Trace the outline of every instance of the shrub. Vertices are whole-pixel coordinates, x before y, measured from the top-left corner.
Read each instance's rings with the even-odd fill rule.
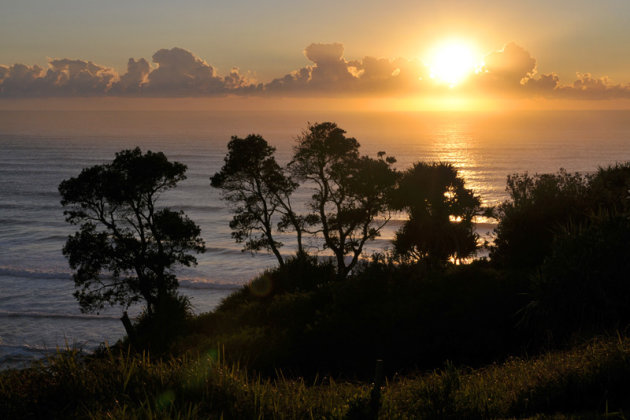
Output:
[[[510,198],[498,206],[496,213],[499,222],[495,232],[496,236],[489,256],[493,262],[503,267],[531,270],[540,265],[549,253],[554,234],[571,219],[578,223],[588,215],[588,177],[576,173],[571,174],[562,169],[557,174],[539,174],[531,176],[526,173],[508,176],[506,189]]]
[[[559,339],[565,338],[573,333],[595,333],[608,329],[622,328],[630,322],[630,282],[627,277],[630,270],[630,220],[625,216],[618,215],[614,216],[603,215],[583,224],[567,228],[563,234],[556,237],[549,257],[542,266],[540,271],[534,278],[532,290],[532,301],[527,307],[524,320],[538,329],[545,328]]]
[[[179,295],[168,295],[161,298],[157,303],[156,310],[151,313],[144,311],[138,318],[134,328],[135,332],[135,337],[131,340],[133,345],[141,349],[151,351],[152,354],[157,355],[167,353],[171,348],[177,338],[184,335],[188,332],[188,321],[192,316],[192,311],[189,299],[185,296]]]
[[[336,281],[334,268],[325,263],[308,268],[295,264],[296,274],[322,272],[331,279],[311,289],[290,289],[263,295],[251,293],[251,285],[226,299],[217,310],[196,320],[194,330],[206,335],[205,346],[212,348],[224,344],[229,359],[246,363],[253,370],[273,373],[277,367],[293,374],[311,375],[332,373],[360,377],[369,376],[375,359],[385,359],[388,371],[441,366],[447,358],[457,362],[478,365],[519,351],[523,340],[514,329],[515,313],[526,303],[520,284],[507,280],[498,272],[482,262],[454,267],[444,272],[419,271],[416,265],[399,265],[378,260],[367,265],[344,281]],[[266,281],[274,281],[281,277],[288,281],[292,278],[291,263],[285,267],[268,272]]]

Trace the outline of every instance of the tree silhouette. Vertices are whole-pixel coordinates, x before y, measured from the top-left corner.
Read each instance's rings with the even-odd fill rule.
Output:
[[[588,221],[591,216],[602,212],[614,214],[621,213],[630,213],[630,163],[626,162],[599,168],[597,172],[592,174],[570,173],[563,169],[555,173],[529,175],[528,173],[508,175],[506,190],[509,195],[508,199],[498,206],[496,216],[499,222],[495,230],[496,238],[490,252],[490,256],[493,262],[501,266],[527,270],[537,269],[551,254],[554,237],[570,224],[578,224]]]
[[[465,188],[464,180],[457,175],[457,170],[449,163],[436,163],[430,164],[419,162],[403,174],[391,205],[398,210],[404,210],[409,214],[409,218],[396,234],[394,242],[395,250],[398,254],[436,262],[442,264],[453,258],[458,261],[471,255],[476,251],[478,234],[474,233],[472,218],[481,212],[479,197],[475,196],[471,190]]]
[[[345,277],[356,264],[366,242],[377,237],[389,219],[388,212],[389,196],[395,185],[397,174],[390,166],[396,161],[393,157],[384,158],[384,152],[379,153],[379,160],[359,155],[359,144],[357,140],[345,136],[345,132],[334,123],[325,122],[318,124],[312,124],[298,137],[293,159],[288,166],[297,179],[307,182],[313,189],[312,199],[309,204],[312,211],[306,218],[311,226],[311,233],[323,235],[324,246],[334,253],[339,277]],[[378,215],[386,215],[382,221],[377,222]],[[345,256],[350,256],[350,261],[346,264]]]
[[[244,250],[257,251],[261,249],[267,249],[275,255],[280,265],[285,264],[279,249],[283,244],[275,239],[274,234],[275,230],[283,231],[292,228],[296,233],[297,239],[298,255],[303,253],[302,237],[305,220],[293,211],[291,199],[291,195],[298,186],[283,170],[277,163],[273,155],[275,151],[261,135],[250,135],[245,138],[233,136],[228,145],[228,153],[225,158],[223,168],[211,177],[211,185],[222,190],[223,198],[232,205],[234,216],[230,224],[233,238],[238,242],[245,242]]]
[[[159,309],[159,303],[176,296],[178,281],[171,269],[175,266],[196,264],[196,259],[190,252],[199,253],[205,250],[199,227],[182,212],[173,211],[167,208],[158,209],[156,205],[161,193],[174,187],[185,178],[186,165],[176,162],[169,162],[163,153],[148,152],[144,155],[139,148],[118,152],[113,162],[83,169],[79,176],[62,181],[59,187],[63,206],[67,208],[64,213],[68,222],[79,227],[78,232],[68,238],[63,250],[72,269],[76,270],[73,276],[76,289],[74,294],[84,312],[93,311],[103,308],[107,304],[119,304],[126,307],[142,299],[146,302],[147,313],[151,315]]]
[[[570,220],[577,222],[585,219],[595,203],[589,197],[589,176],[577,173],[570,173],[562,169],[554,174],[514,174],[508,176],[506,190],[509,195],[509,199],[500,204],[497,209],[498,226],[495,230],[496,238],[489,254],[493,262],[502,266],[528,270],[537,268],[550,253],[554,236],[558,230]]]

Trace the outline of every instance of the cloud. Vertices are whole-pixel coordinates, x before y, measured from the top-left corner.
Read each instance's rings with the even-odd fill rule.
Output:
[[[232,68],[224,78],[218,75],[215,68],[185,49],[176,47],[169,49],[161,49],[152,56],[154,67],[144,58],[128,60],[126,74],[120,75],[112,68],[95,64],[90,61],[66,59],[57,59],[49,60],[48,69],[20,64],[9,66],[0,66],[0,97],[54,97],[77,96],[156,96],[165,97],[210,96],[230,93],[239,94],[251,93],[262,89],[262,85],[253,84],[250,77],[241,74],[237,68]]]
[[[23,64],[15,64],[9,67],[5,66],[0,66],[0,92],[3,97],[11,97],[36,96],[41,89],[39,85],[43,83],[43,76],[44,70],[40,67],[36,65],[32,66],[28,66]]]
[[[0,74],[0,94],[4,97],[28,97],[51,96],[97,96],[104,95],[117,75],[113,69],[95,64],[89,61],[66,59],[54,59],[49,61],[49,67],[46,71],[38,66],[29,66],[22,64],[16,64],[10,67],[4,67]]]
[[[141,93],[148,80],[148,76],[151,70],[151,67],[147,60],[143,58],[136,60],[133,58],[129,58],[127,66],[127,72],[120,77],[119,81],[114,84],[110,92],[113,94],[118,93],[123,94],[121,93],[134,94]]]
[[[338,85],[345,85],[353,82],[357,79],[349,72],[349,64],[343,57],[344,46],[338,42],[332,44],[310,44],[304,51],[304,55],[315,64],[311,72],[309,82],[312,86],[328,88]]]
[[[280,78],[273,79],[272,81],[264,85],[265,91],[269,92],[284,93],[299,92],[304,90],[308,85],[312,69],[310,66],[309,66],[293,71]]]
[[[46,73],[45,78],[51,88],[59,90],[62,96],[84,96],[101,95],[105,93],[112,83],[117,77],[116,71],[111,68],[97,65],[89,61],[65,59],[56,59],[49,62],[50,67]]]
[[[419,62],[414,62],[400,58],[394,60],[367,56],[360,60],[348,61],[343,56],[344,46],[338,42],[329,44],[311,44],[305,48],[304,54],[313,64],[291,72],[264,85],[264,91],[268,93],[301,94],[309,94],[348,95],[381,92],[415,91],[421,86],[422,75],[427,72]]]
[[[384,58],[379,58],[367,56],[359,63],[357,63],[356,67],[358,71],[357,75],[363,82],[373,82],[377,83],[389,79],[400,71],[396,63],[391,60]]]
[[[512,89],[521,87],[523,79],[533,76],[536,72],[536,60],[522,47],[510,41],[502,50],[493,52],[487,55],[484,59],[484,65],[476,79],[482,88],[491,89]]]
[[[537,69],[537,62],[528,51],[511,41],[502,50],[491,53],[485,57],[485,63],[480,74],[473,78],[473,85],[484,92],[499,92],[505,95],[534,96],[549,98],[556,98],[586,100],[630,98],[630,85],[614,84],[608,77],[594,78],[590,73],[577,73],[577,79],[571,84],[563,84],[556,73],[538,74]]]
[[[589,73],[577,73],[577,78],[572,85],[558,88],[558,92],[562,95],[569,98],[590,99],[598,100],[611,99],[630,98],[630,84],[615,84],[607,77],[595,78]]]
[[[175,47],[171,49],[161,49],[152,56],[153,62],[157,64],[157,68],[148,74],[148,81],[144,89],[145,93],[170,96],[197,96],[207,94],[223,93],[225,88],[222,78],[217,75],[213,67],[187,50]]]
[[[630,85],[616,84],[611,81],[608,77],[595,78],[589,73],[577,73],[577,79],[570,85],[562,85],[558,76],[553,73],[527,78],[523,83],[523,89],[526,94],[550,98],[555,98],[588,100],[630,99]]]
[[[235,67],[224,77],[219,76],[215,68],[189,51],[178,47],[168,49],[162,49],[156,52],[151,59],[158,66],[146,75],[146,81],[140,85],[143,93],[153,96],[211,96],[231,93],[236,94],[243,94],[253,92],[260,88],[247,77],[241,74],[239,69]],[[127,90],[126,93],[134,93]]]
[[[378,58],[370,56],[366,56],[361,61],[356,63],[359,77],[359,90],[369,93],[398,94],[409,94],[426,92],[434,88],[426,81],[430,80],[429,73],[429,69],[419,60],[409,60],[401,58],[394,59]]]
[[[241,94],[251,93],[262,90],[263,86],[262,84],[256,84],[254,79],[247,75],[243,75],[237,67],[233,67],[228,74],[223,79],[224,86],[227,91],[233,93],[237,92]]]
[[[152,57],[152,63],[143,58],[128,60],[126,72],[120,76],[114,69],[83,60],[67,59],[50,59],[47,68],[18,64],[0,67],[0,98],[84,96],[187,97],[233,95],[302,96],[411,95],[435,95],[451,88],[433,83],[426,66],[419,60],[366,56],[361,59],[349,60],[344,57],[344,46],[340,43],[312,43],[304,49],[303,54],[311,63],[265,83],[256,82],[247,71],[243,74],[236,66],[222,76],[213,66],[189,51],[178,47],[158,50]],[[607,99],[630,98],[630,84],[615,84],[606,77],[596,77],[588,73],[578,73],[575,81],[569,84],[563,83],[556,73],[538,74],[537,60],[523,47],[511,41],[500,50],[489,53],[480,72],[468,78],[467,82],[452,89],[471,94],[493,94],[506,96],[584,99]]]
[[[339,43],[325,44],[313,43],[306,47],[303,53],[313,64],[291,72],[280,78],[276,78],[264,86],[264,89],[269,92],[282,92],[287,93],[294,92],[299,93],[307,90],[325,92],[329,92],[340,88],[345,89],[350,88],[356,78],[349,70],[349,64],[343,57],[344,46]]]
[[[554,72],[549,74],[543,74],[539,76],[532,76],[527,78],[522,81],[523,88],[529,93],[540,94],[547,94],[556,90],[557,90],[560,85],[560,81],[558,76]]]

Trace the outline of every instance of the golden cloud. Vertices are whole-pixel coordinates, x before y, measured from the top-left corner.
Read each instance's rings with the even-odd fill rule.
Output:
[[[63,58],[50,60],[47,69],[34,65],[16,64],[0,67],[0,98],[64,97],[73,96],[195,97],[231,95],[244,96],[333,96],[380,95],[434,95],[450,88],[432,83],[426,66],[419,60],[367,56],[357,60],[347,60],[344,56],[344,46],[340,43],[314,43],[307,46],[302,53],[313,63],[265,83],[257,83],[241,73],[238,68],[233,68],[222,77],[213,66],[184,48],[159,49],[152,57],[153,65],[143,58],[128,60],[126,73],[119,75],[114,69],[88,61]],[[570,84],[563,84],[555,73],[537,74],[537,60],[523,47],[512,42],[486,56],[481,71],[452,89],[475,94],[498,94],[506,96],[581,99],[609,99],[630,98],[630,84],[615,84],[606,77],[595,77],[588,73],[578,73],[575,81]]]

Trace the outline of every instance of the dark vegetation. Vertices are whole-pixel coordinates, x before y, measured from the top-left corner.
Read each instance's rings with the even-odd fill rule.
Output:
[[[475,254],[479,237],[474,231],[473,222],[474,217],[484,214],[489,215],[491,210],[482,211],[480,198],[474,195],[472,190],[465,188],[465,181],[457,175],[457,170],[449,164],[437,163],[430,164],[419,162],[403,173],[395,190],[391,204],[394,209],[408,212],[409,219],[398,232],[394,240],[395,250],[397,254],[443,266],[451,260],[458,262]]]
[[[134,326],[135,337],[88,357],[69,350],[38,367],[0,374],[0,417],[256,418],[487,418],[532,416],[623,417],[630,407],[630,345],[626,335],[630,319],[630,163],[603,168],[592,174],[516,174],[507,178],[508,199],[495,209],[485,209],[450,164],[420,162],[401,174],[392,167],[394,159],[381,153],[374,159],[359,155],[359,144],[333,123],[313,124],[298,138],[293,160],[283,167],[275,161],[273,150],[260,135],[231,139],[223,168],[210,179],[233,208],[232,235],[250,251],[267,250],[277,255],[279,264],[224,300],[216,310],[191,318],[185,301],[170,287],[168,304],[153,306]],[[360,260],[364,244],[377,236],[392,211],[404,210],[409,217],[396,235],[393,252]],[[487,259],[466,260],[476,252],[478,239],[473,229],[475,215],[494,216],[499,223]],[[68,240],[65,253],[81,278],[82,267],[125,270],[122,260],[104,263],[101,256],[72,260],[72,241],[93,234],[97,219]],[[295,232],[295,256],[282,258],[277,232]],[[306,253],[305,238],[317,236],[333,258],[323,259]],[[380,390],[369,385],[376,359],[383,360],[388,381]],[[297,188],[311,188],[311,201],[300,206],[290,200]],[[178,256],[199,248],[198,231],[190,231],[188,246]],[[116,236],[104,230],[108,247],[117,248]],[[127,295],[138,277],[127,275]],[[190,227],[182,213],[173,213]],[[152,242],[139,249],[155,249]],[[141,253],[133,261],[145,261]]]
[[[71,268],[75,270],[73,277],[76,290],[74,294],[83,312],[97,311],[107,305],[120,305],[125,308],[143,299],[146,311],[139,320],[137,332],[128,322],[124,324],[129,335],[135,339],[136,333],[144,333],[139,339],[146,342],[155,336],[155,343],[164,341],[164,336],[178,332],[189,312],[187,298],[177,294],[178,282],[172,270],[175,266],[197,264],[193,254],[205,251],[199,227],[182,212],[157,207],[159,196],[185,178],[186,166],[178,162],[169,162],[163,153],[143,152],[138,148],[119,152],[111,163],[86,168],[76,177],[65,180],[58,186],[68,223],[79,226],[78,232],[68,238],[63,250]]]
[[[211,185],[222,190],[224,199],[232,206],[234,217],[230,224],[236,242],[245,242],[244,250],[256,251],[264,248],[274,253],[281,267],[285,262],[279,250],[282,245],[275,237],[275,233],[290,230],[296,232],[297,256],[306,254],[303,244],[304,234],[317,235],[323,241],[322,247],[331,251],[335,259],[337,275],[341,278],[346,277],[358,262],[366,242],[377,237],[389,219],[391,195],[399,175],[390,167],[396,160],[379,151],[377,160],[360,154],[358,140],[344,136],[346,132],[333,123],[311,124],[297,139],[292,161],[285,167],[279,166],[273,155],[274,151],[261,136],[251,135],[244,139],[233,137],[229,143],[224,165],[211,179]],[[312,190],[311,200],[303,205],[309,210],[303,213],[297,212],[290,198],[302,181]],[[385,220],[377,220],[377,216],[384,216]]]
[[[120,352],[107,349],[94,357],[87,358],[71,350],[60,353],[48,361],[28,369],[5,371],[0,374],[0,414],[7,419],[30,418],[60,419],[75,418],[98,419],[252,419],[263,418],[286,419],[406,419],[567,418],[595,418],[624,419],[629,407],[627,396],[630,392],[630,342],[626,339],[599,339],[567,351],[552,351],[535,358],[512,358],[504,362],[473,370],[448,363],[442,368],[420,374],[391,377],[382,387],[379,408],[373,411],[370,402],[372,387],[367,383],[336,380],[330,377],[318,377],[311,381],[279,375],[274,378],[253,375],[243,367],[225,362],[216,351],[192,356],[181,356],[155,360],[145,354]]]
[[[229,297],[214,312],[198,317],[196,329],[207,342],[203,347],[220,344],[225,347],[227,354],[259,372],[273,374],[275,368],[282,368],[285,372],[313,377],[318,374],[371,379],[373,360],[382,359],[387,360],[386,371],[390,373],[441,366],[446,359],[470,365],[479,365],[500,359],[519,350],[520,341],[514,327],[516,311],[527,303],[520,293],[521,289],[484,263],[454,268],[439,274],[428,272],[422,268],[375,261],[364,266],[361,271],[342,281],[337,280],[332,267],[295,259],[291,261],[282,269],[266,273],[253,281],[250,286]],[[291,279],[297,277],[302,280],[296,285],[292,284]]]

